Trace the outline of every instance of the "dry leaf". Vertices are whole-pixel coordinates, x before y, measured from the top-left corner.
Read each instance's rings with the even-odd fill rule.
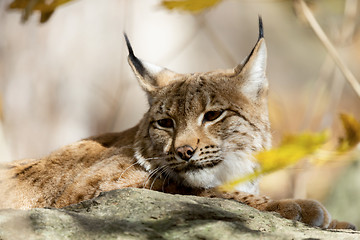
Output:
[[[313,164],[321,165],[326,163],[330,161],[349,159],[349,156],[351,156],[351,152],[360,142],[360,122],[355,119],[352,115],[346,114],[340,114],[340,118],[345,131],[345,136],[339,139],[339,143],[338,146],[326,149],[321,149],[310,159]]]
[[[223,0],[163,0],[161,3],[162,6],[170,10],[178,10],[190,12],[195,13],[197,13],[214,6]]]
[[[348,151],[355,147],[359,144],[360,140],[360,122],[355,119],[352,115],[346,114],[341,114],[340,117],[343,126],[345,131],[345,137],[340,139],[339,145],[337,150],[340,152]]]
[[[43,23],[47,21],[53,13],[57,7],[61,5],[69,2],[73,0],[12,0],[14,1],[9,4],[9,9],[14,9],[23,10],[22,22],[26,22],[34,10],[35,11],[39,11],[41,15],[40,22]]]

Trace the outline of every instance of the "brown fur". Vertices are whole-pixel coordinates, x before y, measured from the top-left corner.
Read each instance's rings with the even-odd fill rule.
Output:
[[[1,166],[0,208],[18,208],[25,209],[39,207],[62,207],[98,196],[100,192],[129,187],[144,188],[170,193],[191,194],[207,197],[217,197],[236,200],[261,210],[278,212],[283,217],[304,222],[313,226],[338,228],[355,228],[350,224],[331,221],[330,215],[320,203],[310,200],[284,200],[276,201],[257,194],[258,190],[257,180],[238,186],[234,193],[217,192],[216,187],[240,175],[254,172],[258,165],[252,158],[253,153],[269,147],[271,143],[270,126],[268,118],[267,101],[268,82],[265,76],[266,60],[266,45],[261,33],[258,42],[245,62],[232,70],[221,70],[204,73],[188,74],[178,74],[166,69],[155,67],[139,60],[134,56],[129,41],[129,62],[143,89],[147,92],[150,106],[148,111],[137,126],[120,133],[111,133],[89,138],[64,147],[43,158],[17,161]]]

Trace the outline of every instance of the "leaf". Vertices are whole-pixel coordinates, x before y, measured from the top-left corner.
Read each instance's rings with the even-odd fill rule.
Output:
[[[217,4],[223,0],[163,0],[161,3],[162,6],[170,10],[179,10],[194,13],[198,13],[216,5]]]
[[[339,139],[339,144],[335,147],[331,148],[335,150],[321,149],[314,154],[311,159],[311,163],[319,165],[322,165],[330,161],[348,159],[352,150],[360,143],[360,122],[355,119],[352,115],[346,114],[340,114],[340,118],[345,131],[345,136]]]
[[[226,183],[218,188],[222,191],[231,191],[239,184],[250,180],[258,177],[261,175],[270,173],[279,170],[296,163],[302,159],[313,154],[322,147],[328,141],[329,137],[329,133],[325,131],[320,133],[312,133],[308,132],[297,135],[290,135],[285,137],[279,147],[257,153],[254,156],[260,165],[260,169],[249,175],[243,176],[227,183]]]
[[[346,114],[341,114],[340,117],[341,121],[345,131],[345,137],[340,139],[338,148],[336,149],[340,152],[348,151],[355,147],[359,144],[360,140],[360,122],[355,119],[352,115]]]
[[[254,156],[258,161],[260,163],[261,167],[265,173],[284,168],[285,167],[294,164],[305,157],[310,155],[314,153],[324,145],[329,138],[329,133],[325,131],[320,133],[312,133],[308,132],[297,135],[291,135],[284,137],[279,147],[258,153]]]
[[[329,140],[329,134],[325,131],[321,133],[305,133],[297,135],[292,135],[285,137],[279,147],[257,153],[254,156],[260,164],[260,169],[251,174],[237,178],[219,187],[220,191],[232,191],[237,185],[258,177],[261,175],[270,173],[279,170],[296,163],[300,160],[306,157],[311,158],[311,162],[317,164],[323,164],[331,160],[338,159],[345,156],[351,150],[357,146],[360,142],[360,122],[355,119],[352,115],[346,114],[341,114],[340,117],[343,126],[345,130],[345,137],[341,138],[337,147],[333,150],[326,150],[325,145]]]
[[[34,11],[39,11],[41,15],[40,22],[43,23],[47,21],[53,13],[58,6],[62,5],[71,1],[73,0],[54,0],[50,1],[46,0],[12,0],[14,1],[10,3],[8,7],[10,9],[14,9],[23,10],[23,14],[22,19],[23,22],[26,22],[30,16]]]

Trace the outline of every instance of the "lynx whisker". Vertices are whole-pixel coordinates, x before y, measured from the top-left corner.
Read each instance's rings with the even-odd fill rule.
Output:
[[[154,178],[150,187],[150,190],[152,190],[152,188],[157,179],[164,173],[167,169],[166,170],[167,165],[163,165],[165,166],[162,170],[157,172],[156,175],[156,177]]]
[[[19,161],[2,169],[6,173],[0,175],[0,208],[25,208],[63,207],[96,197],[103,191],[110,191],[127,187],[145,188],[181,194],[194,194],[200,196],[215,196],[239,201],[261,210],[275,210],[285,218],[296,220],[303,213],[307,213],[304,222],[324,229],[330,225],[336,228],[325,208],[319,203],[311,200],[294,200],[276,201],[257,195],[259,188],[257,181],[250,181],[236,186],[236,192],[224,194],[213,188],[244,174],[254,173],[260,164],[254,163],[252,153],[271,146],[271,134],[267,102],[268,82],[266,77],[267,53],[261,16],[259,18],[259,38],[251,52],[242,63],[231,69],[189,74],[182,74],[142,61],[135,56],[129,40],[125,34],[126,44],[129,52],[128,61],[140,85],[147,94],[149,104],[149,108],[137,125],[122,132],[105,134],[92,137],[64,147],[42,158]],[[355,229],[353,225],[340,222],[343,227]]]
[[[143,184],[144,189],[147,185],[150,179],[160,171],[164,168],[166,168],[167,165],[163,165],[163,166],[155,168],[156,169],[153,169],[145,180]]]
[[[167,185],[169,185],[170,176],[170,172],[168,171],[166,171],[165,174],[162,186],[162,192],[165,192],[165,183],[167,179]],[[170,168],[168,167],[166,170],[167,170]]]
[[[146,161],[157,160],[165,160],[173,158],[170,156],[161,156],[159,157],[153,157],[145,158]]]
[[[145,188],[147,183],[149,180],[150,178],[151,180],[152,175],[156,173],[159,169],[160,168],[156,168],[154,169],[150,171],[149,170],[149,174],[145,179],[143,183],[143,188]]]
[[[132,164],[124,170],[121,174],[118,179],[119,181],[121,179],[124,173],[132,167],[140,163],[137,162],[135,162]],[[131,159],[133,160],[136,158]]]
[[[125,146],[121,146],[121,148],[126,149],[134,149],[134,146],[130,145],[123,145]]]

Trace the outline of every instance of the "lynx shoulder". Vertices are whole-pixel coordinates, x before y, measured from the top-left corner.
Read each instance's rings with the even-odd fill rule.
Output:
[[[125,34],[126,43],[129,51],[128,61],[137,78],[140,85],[147,94],[150,108],[136,126],[121,133],[111,133],[88,138],[62,148],[43,158],[18,161],[1,166],[0,208],[8,208],[61,207],[95,197],[101,192],[128,187],[145,188],[171,193],[192,194],[201,196],[234,199],[261,210],[274,211],[278,212],[284,217],[305,222],[311,226],[355,228],[347,223],[331,222],[331,216],[320,203],[310,200],[283,200],[277,201],[258,195],[258,181],[253,181],[238,186],[235,193],[221,193],[216,191],[216,187],[236,177],[254,172],[258,166],[252,158],[253,153],[271,147],[271,138],[267,102],[268,82],[266,76],[267,51],[263,33],[262,21],[259,17],[259,37],[249,56],[240,64],[233,69],[212,71],[204,73],[180,74],[138,59],[135,55],[128,39]]]

